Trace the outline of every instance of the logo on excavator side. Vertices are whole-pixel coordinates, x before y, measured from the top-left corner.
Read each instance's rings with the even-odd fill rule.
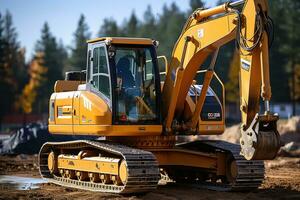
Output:
[[[92,110],[92,105],[91,101],[87,98],[83,96],[82,95],[84,107],[85,108],[90,111]]]
[[[208,113],[208,119],[215,119],[220,117],[220,113]]]
[[[249,71],[249,69],[251,65],[252,64],[248,61],[244,59],[241,59],[241,66],[244,70]]]
[[[197,33],[198,31],[198,36],[199,38],[203,38],[204,36],[204,29],[198,29]]]

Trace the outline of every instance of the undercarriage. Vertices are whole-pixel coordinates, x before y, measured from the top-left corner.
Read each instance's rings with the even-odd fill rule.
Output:
[[[222,141],[197,141],[184,143],[175,145],[175,142],[170,142],[174,139],[161,136],[165,138],[152,138],[152,143],[131,139],[131,145],[135,144],[140,148],[129,147],[122,144],[110,141],[90,141],[86,140],[78,141],[54,143],[46,143],[42,148],[40,152],[40,174],[50,182],[63,186],[94,191],[117,193],[136,193],[147,192],[153,190],[157,187],[159,180],[163,179],[180,184],[182,183],[196,187],[203,187],[214,190],[223,191],[242,191],[256,189],[262,182],[264,178],[264,166],[263,161],[249,161],[240,155],[240,146]],[[153,139],[167,142],[157,144]],[[125,137],[124,141],[128,142]]]

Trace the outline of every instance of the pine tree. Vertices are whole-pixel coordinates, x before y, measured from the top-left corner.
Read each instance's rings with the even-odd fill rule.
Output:
[[[293,76],[295,83],[294,81],[295,86],[294,99],[297,103],[298,102],[300,101],[300,64],[298,64],[295,66],[295,70],[294,77]]]
[[[5,62],[9,68],[11,68],[13,72],[12,77],[14,84],[15,93],[19,93],[22,89],[26,78],[26,73],[25,58],[24,56],[25,52],[24,48],[20,48],[20,45],[17,38],[17,33],[13,23],[12,14],[11,16],[10,12],[6,11],[6,13],[4,17],[4,39],[6,43],[5,52],[5,57],[4,55]]]
[[[11,70],[5,62],[5,50],[7,46],[7,42],[5,41],[4,32],[4,20],[0,12],[0,78],[0,92],[5,98],[0,99],[0,129],[2,124],[1,122],[5,114],[7,114],[11,109],[12,103],[14,99],[13,98],[13,91],[11,88],[13,87],[13,83],[11,77],[10,79],[12,71]]]
[[[235,51],[229,67],[228,75],[229,79],[227,83],[225,84],[226,90],[226,101],[230,103],[238,104],[239,102],[239,81],[240,63],[240,56],[238,51]]]
[[[285,53],[288,60],[286,67],[290,74],[289,83],[290,81],[290,96],[292,101],[293,109],[293,115],[296,115],[296,102],[299,100],[297,92],[297,88],[300,88],[297,84],[297,80],[299,79],[299,73],[297,73],[297,67],[299,70],[300,58],[300,49],[299,45],[300,39],[299,33],[300,35],[300,29],[299,27],[300,21],[299,17],[300,13],[300,2],[296,0],[288,0],[284,3],[285,9],[285,18],[287,18],[287,21],[283,24],[282,25],[284,28],[285,33],[287,38],[281,46],[281,50]]]
[[[226,83],[229,81],[230,81],[231,77],[229,77],[230,73],[230,68],[232,60],[235,56],[234,54],[235,50],[235,43],[236,42],[232,41],[227,44],[221,47],[219,53],[216,65],[216,71],[219,76],[224,83]],[[218,0],[216,4],[216,5],[220,5],[225,3],[229,1],[227,0]],[[227,87],[226,90],[227,92]]]
[[[190,3],[189,3],[191,10],[188,11],[188,17],[191,13],[192,12],[199,8],[202,9],[200,8],[204,8],[204,4],[205,5],[202,0],[190,0]]]
[[[117,37],[122,35],[121,31],[119,29],[116,21],[112,18],[106,18],[103,20],[103,24],[102,24],[98,33],[98,36],[101,37],[107,37],[105,36],[112,37]]]
[[[287,32],[285,25],[289,19],[289,15],[286,11],[286,5],[288,4],[282,2],[282,0],[274,0],[269,2],[270,12],[271,17],[272,17],[275,24],[274,30],[275,32],[275,38],[270,50],[270,75],[272,90],[272,100],[279,102],[290,102],[290,90],[288,82],[288,71],[286,66],[289,61],[289,56],[285,49],[288,43]]]
[[[0,65],[2,66],[4,62],[4,45],[5,47],[3,32],[4,32],[3,19],[1,12],[0,14]],[[3,70],[3,66],[2,68],[0,68],[2,70]]]
[[[131,14],[131,15],[127,23],[125,23],[126,25],[125,29],[125,33],[127,37],[136,37],[138,34],[139,27],[139,23],[134,11]]]
[[[165,4],[163,7],[163,14],[159,16],[159,21],[157,31],[157,39],[162,42],[161,43],[160,47],[158,49],[158,54],[161,55],[165,55],[168,57],[170,57],[175,43],[180,35],[182,28],[183,27],[186,20],[185,13],[181,12],[176,4],[177,3],[172,3],[169,8]]]
[[[150,38],[155,39],[157,34],[159,34],[156,31],[157,27],[155,18],[152,12],[152,9],[150,5],[148,5],[146,11],[144,13],[144,20],[140,27],[139,36],[142,37]]]
[[[20,46],[17,37],[16,29],[13,25],[12,15],[7,11],[4,17],[0,14],[0,76],[0,90],[1,94],[6,97],[1,99],[0,104],[1,109],[0,114],[0,120],[7,113],[11,111],[16,111],[14,105],[18,104],[17,103],[17,95],[21,90],[26,77],[24,53],[23,49],[20,52]]]
[[[57,55],[59,60],[61,61],[61,64],[63,67],[62,71],[64,75],[65,73],[68,69],[67,70],[68,60],[68,53],[65,46],[64,45],[62,40],[60,39],[58,43],[57,49],[58,53]]]
[[[64,62],[61,58],[61,52],[57,44],[56,39],[51,33],[48,23],[46,22],[43,27],[41,33],[41,39],[37,42],[36,49],[36,55],[41,55],[38,60],[40,66],[44,67],[46,72],[41,74],[41,79],[44,80],[41,84],[37,89],[37,94],[36,99],[38,100],[36,106],[35,111],[39,113],[45,113],[48,109],[48,103],[50,95],[53,91],[53,87],[56,81],[63,78],[62,73],[64,66]]]
[[[75,71],[85,70],[86,68],[87,49],[87,45],[86,41],[91,38],[90,37],[89,28],[86,22],[85,23],[85,18],[83,14],[80,15],[80,16],[76,30],[74,34],[74,46],[71,50],[71,56],[69,62],[71,66],[71,70],[77,70]]]

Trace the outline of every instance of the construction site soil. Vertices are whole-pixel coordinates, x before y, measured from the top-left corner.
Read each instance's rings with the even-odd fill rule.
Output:
[[[279,157],[275,160],[271,161],[266,161],[266,170],[265,181],[259,189],[249,192],[218,192],[200,188],[174,184],[163,185],[159,185],[157,190],[144,194],[125,196],[121,195],[92,192],[67,188],[48,183],[40,183],[36,189],[27,188],[27,190],[20,190],[8,184],[0,184],[0,199],[59,199],[88,199],[92,200],[103,199],[158,199],[162,200],[181,199],[264,199],[300,199],[300,158]],[[17,156],[0,156],[0,171],[1,175],[8,175],[21,177],[40,178],[37,165],[37,155],[19,155]]]
[[[218,192],[200,188],[196,186],[179,185],[174,183],[168,184],[160,184],[157,189],[149,193],[132,195],[122,195],[93,192],[63,187],[48,183],[40,179],[38,168],[38,158],[36,154],[32,155],[26,155],[22,154],[16,155],[0,155],[0,199],[59,199],[89,199],[93,200],[102,199],[157,199],[161,200],[182,199],[234,199],[232,200],[242,199],[300,199],[300,117],[285,121],[281,121],[278,127],[282,141],[284,145],[281,150],[278,157],[274,160],[265,162],[266,171],[264,183],[256,190],[249,192]],[[221,139],[233,142],[238,142],[239,135],[231,134],[238,131],[239,125],[228,128],[222,136],[208,139]],[[3,177],[7,178],[16,179],[19,177],[26,177],[26,180],[38,180],[35,185],[31,184],[24,187],[17,187],[14,184],[18,181],[5,182]],[[190,141],[197,138],[189,138]]]

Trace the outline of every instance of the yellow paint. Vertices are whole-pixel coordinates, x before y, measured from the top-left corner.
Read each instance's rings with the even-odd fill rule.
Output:
[[[50,132],[54,134],[62,134],[62,133],[71,135],[75,134],[76,135],[85,135],[106,136],[144,136],[157,135],[161,135],[162,131],[162,125],[72,125],[59,125],[53,125],[49,124],[49,132]],[[74,132],[70,131],[73,127],[76,132]]]
[[[58,169],[64,169],[81,171],[99,173],[107,174],[118,175],[119,171],[119,163],[120,159],[115,158],[95,157],[88,157],[81,159],[77,156],[59,155],[58,158]]]
[[[110,109],[106,102],[99,96],[91,92],[87,91],[73,91],[71,92],[66,92],[54,93],[52,99],[55,99],[55,123],[49,123],[48,127],[50,132],[56,134],[70,134],[87,135],[110,136],[126,136],[130,135],[135,136],[156,135],[160,135],[162,131],[162,125],[112,125],[112,114]],[[58,110],[61,110],[60,115],[57,114]]]
[[[208,169],[217,169],[217,159],[216,155],[212,154],[208,154],[200,153],[193,151],[186,150],[182,149],[156,149],[150,151],[155,155],[160,166],[165,166],[169,165],[176,166],[186,166],[203,168]]]
[[[113,44],[122,44],[141,45],[153,45],[153,43],[151,39],[145,38],[136,38],[118,37],[100,37],[102,38],[91,39],[93,40],[88,40],[87,43],[93,43],[103,41],[111,42]]]

